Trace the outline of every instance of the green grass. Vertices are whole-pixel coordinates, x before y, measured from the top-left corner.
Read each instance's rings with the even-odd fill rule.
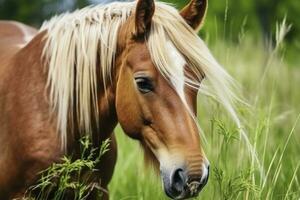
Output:
[[[219,104],[204,96],[199,95],[198,106],[198,118],[207,138],[207,144],[202,144],[211,164],[211,174],[209,182],[197,199],[300,199],[300,124],[299,120],[300,108],[300,66],[290,66],[285,60],[284,55],[286,51],[283,43],[279,42],[275,49],[267,51],[260,39],[242,35],[239,42],[235,44],[229,44],[221,40],[209,45],[217,58],[240,84],[243,95],[250,106],[238,105],[238,110],[249,138],[255,148],[263,170],[263,175],[259,170],[258,165],[250,155],[243,140],[241,140],[233,123]],[[118,160],[113,179],[109,186],[111,199],[167,199],[163,192],[160,180],[151,169],[146,169],[143,163],[143,155],[138,143],[126,137],[119,127],[116,131],[118,146]],[[280,41],[279,33],[276,41]]]

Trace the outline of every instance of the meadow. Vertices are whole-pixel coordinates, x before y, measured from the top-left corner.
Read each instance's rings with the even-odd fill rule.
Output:
[[[215,37],[215,34],[207,35],[204,39],[217,59],[230,73],[238,82],[241,95],[246,103],[241,103],[236,106],[243,123],[243,127],[246,132],[253,147],[256,151],[259,162],[250,154],[246,144],[233,122],[219,103],[208,97],[199,94],[198,101],[198,116],[199,122],[206,138],[206,142],[202,141],[202,145],[211,165],[211,170],[209,182],[197,199],[300,199],[300,118],[300,67],[286,60],[286,55],[289,51],[284,42],[284,36],[290,27],[283,21],[273,35],[275,45],[267,49],[264,40],[244,33],[242,29],[237,43],[230,43],[220,36]],[[136,199],[142,200],[167,199],[162,189],[161,182],[159,178],[150,167],[143,164],[143,153],[137,141],[130,140],[118,126],[116,131],[118,146],[118,160],[113,179],[109,186],[111,199],[115,200]],[[210,38],[218,38],[212,42]]]

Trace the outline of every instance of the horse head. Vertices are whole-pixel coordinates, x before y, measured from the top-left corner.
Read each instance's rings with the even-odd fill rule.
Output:
[[[170,197],[177,199],[192,197],[198,194],[208,181],[209,171],[209,163],[201,147],[198,127],[195,118],[197,110],[197,99],[198,87],[193,87],[188,85],[186,80],[200,84],[204,74],[195,72],[186,60],[187,59],[170,40],[152,41],[151,36],[159,33],[151,23],[159,23],[159,20],[152,20],[155,15],[155,4],[153,0],[138,0],[134,13],[120,29],[118,39],[118,47],[119,51],[116,62],[117,73],[116,94],[116,109],[118,120],[126,134],[130,137],[139,140],[144,148],[146,153],[146,158],[152,160],[156,166],[159,166],[161,177],[166,194]],[[204,18],[207,4],[205,0],[192,0],[181,12],[181,20],[186,22],[186,32],[197,30],[201,24]],[[153,49],[167,62],[159,67],[156,62],[160,59],[150,51]],[[153,47],[149,43],[153,42]]]

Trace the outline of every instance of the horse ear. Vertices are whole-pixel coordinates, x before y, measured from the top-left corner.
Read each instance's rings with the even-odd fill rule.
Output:
[[[197,31],[200,29],[205,17],[208,3],[207,4],[207,0],[191,0],[189,4],[184,7],[180,12],[181,15],[185,20],[193,29]]]
[[[135,15],[135,23],[136,31],[135,36],[141,38],[139,37],[144,37],[150,29],[151,25],[152,18],[155,10],[154,0],[138,0]]]

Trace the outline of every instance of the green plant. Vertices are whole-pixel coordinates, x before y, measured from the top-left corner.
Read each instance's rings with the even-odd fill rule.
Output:
[[[94,148],[88,136],[84,136],[80,141],[81,150],[81,154],[80,158],[75,160],[71,157],[65,156],[62,159],[60,163],[55,163],[45,170],[41,172],[41,177],[38,181],[37,184],[31,187],[28,192],[29,199],[41,200],[48,199],[60,200],[65,199],[71,195],[72,199],[79,200],[86,199],[91,192],[96,192],[100,200],[103,191],[100,181],[96,183],[89,181],[89,177],[97,170],[96,168],[97,164],[101,161],[101,157],[109,150],[109,140],[105,140],[99,147]],[[38,194],[33,197],[33,193]]]

